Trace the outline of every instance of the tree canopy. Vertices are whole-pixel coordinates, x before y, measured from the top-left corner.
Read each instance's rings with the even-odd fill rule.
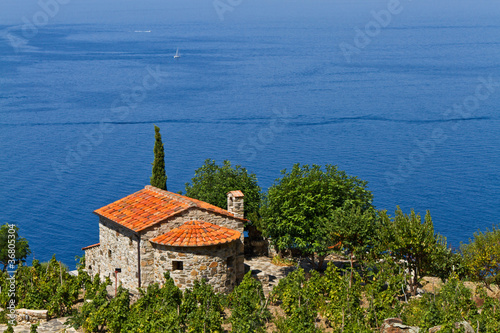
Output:
[[[167,184],[166,186],[167,178],[165,168],[165,162],[164,157],[165,159],[164,148],[160,132],[160,128],[155,125],[155,134],[154,157],[154,162],[152,163],[153,167],[152,172],[152,176],[150,180],[151,185],[164,190],[167,190]]]
[[[335,210],[330,217],[324,219],[324,223],[321,227],[321,232],[325,237],[326,245],[329,249],[347,252],[350,258],[351,270],[351,276],[350,283],[352,283],[352,279],[353,263],[354,257],[361,258],[365,256],[371,249],[373,249],[377,232],[376,227],[376,217],[375,210],[371,208],[363,211],[360,206],[354,206],[347,203]]]
[[[318,254],[323,255],[328,251],[328,247],[334,245],[334,239],[328,239],[322,227],[325,221],[335,216],[335,211],[345,205],[356,206],[363,211],[371,208],[373,195],[367,188],[367,182],[349,175],[344,171],[339,170],[336,166],[328,164],[323,168],[318,165],[305,165],[295,164],[290,172],[282,170],[282,178],[276,180],[265,196],[262,209],[262,226],[265,236],[270,238],[271,243],[275,246],[277,250],[294,249],[308,255]]]
[[[260,186],[258,184],[256,175],[247,171],[247,169],[239,165],[233,167],[230,161],[225,160],[222,165],[218,165],[215,160],[207,159],[203,165],[195,171],[195,176],[191,179],[191,183],[186,183],[185,187],[186,195],[193,198],[204,201],[227,210],[227,192],[235,190],[241,190],[244,195],[244,205],[245,217],[252,220],[256,219],[258,213],[262,195]]]
[[[6,271],[8,265],[11,264],[14,266],[20,264],[18,263],[25,262],[26,257],[32,253],[29,247],[28,242],[25,238],[21,238],[18,234],[19,227],[13,225],[5,224],[0,227],[0,262],[3,266],[3,271]]]
[[[484,282],[488,285],[491,283],[500,283],[500,230],[498,227],[494,227],[491,231],[487,229],[484,233],[479,231],[475,233],[473,240],[469,240],[469,244],[461,244],[461,248],[463,255],[467,271],[472,279]]]
[[[411,293],[415,295],[418,282],[418,278],[431,271],[435,268],[434,261],[442,261],[448,252],[445,237],[435,233],[431,215],[427,210],[423,223],[420,214],[416,214],[412,208],[410,215],[404,214],[398,205],[393,219],[390,218],[385,211],[380,213],[381,224],[382,228],[381,233],[381,238],[386,250],[391,252],[394,257],[399,260],[404,260],[413,274],[413,280],[410,284]]]

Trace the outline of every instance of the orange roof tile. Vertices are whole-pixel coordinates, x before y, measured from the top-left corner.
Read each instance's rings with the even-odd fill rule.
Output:
[[[105,217],[127,228],[137,232],[145,229],[168,218],[186,210],[190,208],[195,207],[242,220],[246,221],[245,219],[239,218],[226,210],[220,208],[202,201],[171,192],[162,190],[149,185],[143,189],[126,197],[93,211],[98,215]]]
[[[239,190],[234,190],[236,191],[231,191],[226,194],[232,193],[231,194],[235,197],[244,197],[244,194]]]
[[[85,250],[98,246],[100,246],[100,243],[95,244],[91,245],[90,245],[83,248],[80,250]]]
[[[194,247],[207,246],[227,243],[239,239],[242,233],[225,227],[215,225],[204,221],[188,221],[181,226],[150,240],[151,242],[164,245],[183,247]]]

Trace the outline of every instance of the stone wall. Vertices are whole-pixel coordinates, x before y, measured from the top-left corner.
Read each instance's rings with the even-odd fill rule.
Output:
[[[244,248],[243,244],[244,238],[244,225],[242,220],[193,207],[161,223],[148,228],[141,233],[141,266],[141,275],[143,286],[147,285],[156,281],[151,273],[153,273],[154,253],[152,245],[148,240],[158,236],[182,225],[188,221],[195,220],[199,220],[226,227],[241,232],[240,240],[235,242],[235,250],[236,254],[234,264],[234,272],[237,282],[242,281],[244,274]]]
[[[113,289],[115,286],[115,277],[114,273],[116,268],[121,268],[121,273],[118,273],[118,283],[131,290],[135,290],[138,286],[137,266],[138,262],[137,254],[138,250],[137,243],[137,237],[134,232],[111,221],[103,217],[100,217],[99,230],[100,246],[91,248],[85,251],[86,261],[86,268],[91,275],[99,274],[101,278],[110,277]]]
[[[100,252],[100,245],[99,245],[92,247],[85,250],[85,266],[87,271],[89,275],[93,277],[97,274],[100,274],[100,263],[101,259]]]
[[[99,274],[102,279],[109,276],[115,288],[114,270],[121,267],[122,272],[118,274],[118,284],[122,283],[124,287],[132,291],[136,290],[139,285],[138,274],[138,249],[136,233],[103,217],[100,217],[99,229],[100,245],[86,250],[86,267],[90,275]],[[146,229],[140,233],[140,267],[141,287],[146,287],[153,282],[159,282],[155,269],[155,249],[149,240],[167,232],[191,220],[200,220],[235,230],[241,233],[240,239],[231,243],[234,260],[231,274],[235,276],[236,282],[242,281],[244,274],[244,247],[243,222],[239,219],[203,210],[193,207],[163,222]],[[160,274],[159,278],[163,279],[163,274]]]
[[[164,271],[170,271],[170,275],[174,280],[176,285],[181,289],[192,288],[195,280],[207,279],[208,284],[213,285],[215,292],[228,292],[232,291],[236,284],[236,273],[237,243],[235,241],[225,244],[202,247],[175,247],[153,244],[154,260],[154,279],[164,284]]]
[[[48,310],[39,310],[21,309],[17,309],[15,310],[16,320],[17,324],[25,324],[27,323],[32,324],[36,324],[44,322],[48,321],[47,320],[47,318]]]

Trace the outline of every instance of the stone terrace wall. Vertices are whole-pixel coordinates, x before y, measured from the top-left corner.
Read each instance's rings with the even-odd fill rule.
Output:
[[[236,271],[235,266],[238,253],[237,248],[237,243],[234,241],[229,243],[218,245],[202,247],[175,247],[153,244],[154,260],[154,279],[163,284],[165,280],[163,275],[165,271],[170,271],[170,275],[174,280],[177,286],[182,289],[192,288],[195,280],[200,280],[205,278],[209,284],[213,286],[216,292],[228,292],[232,291],[236,284]],[[173,261],[182,262],[183,270],[174,270],[175,266]],[[229,268],[227,258],[232,258],[232,264]]]
[[[243,244],[244,238],[244,225],[242,220],[193,207],[169,219],[162,223],[151,227],[145,230],[141,233],[141,273],[142,285],[146,286],[151,283],[157,281],[154,275],[154,269],[153,265],[155,261],[155,253],[151,244],[148,240],[158,236],[180,226],[188,221],[195,220],[200,220],[235,230],[241,233],[240,239],[234,245],[236,254],[233,267],[237,282],[242,281],[244,274],[244,248]]]
[[[100,246],[96,246],[85,250],[85,267],[89,275],[93,277],[94,276],[100,273],[100,262],[101,258],[100,253]]]
[[[115,288],[115,281],[114,274],[115,268],[121,268],[121,273],[118,273],[118,284],[122,283],[123,287],[134,291],[138,286],[138,261],[137,254],[138,250],[137,243],[137,237],[134,232],[100,216],[99,230],[100,240],[100,246],[95,249],[99,249],[98,253],[94,260],[100,263],[97,267],[97,273],[103,278],[109,276]]]

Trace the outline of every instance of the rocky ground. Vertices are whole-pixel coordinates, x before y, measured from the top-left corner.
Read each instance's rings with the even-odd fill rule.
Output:
[[[68,319],[65,317],[63,318],[56,318],[40,324],[38,327],[37,332],[42,333],[67,333],[84,332],[81,330],[76,330],[68,326],[64,325],[64,322]],[[18,325],[13,327],[14,328],[14,332],[19,333],[30,333],[30,325]],[[2,324],[0,327],[0,332],[4,332],[7,328],[7,325]]]

